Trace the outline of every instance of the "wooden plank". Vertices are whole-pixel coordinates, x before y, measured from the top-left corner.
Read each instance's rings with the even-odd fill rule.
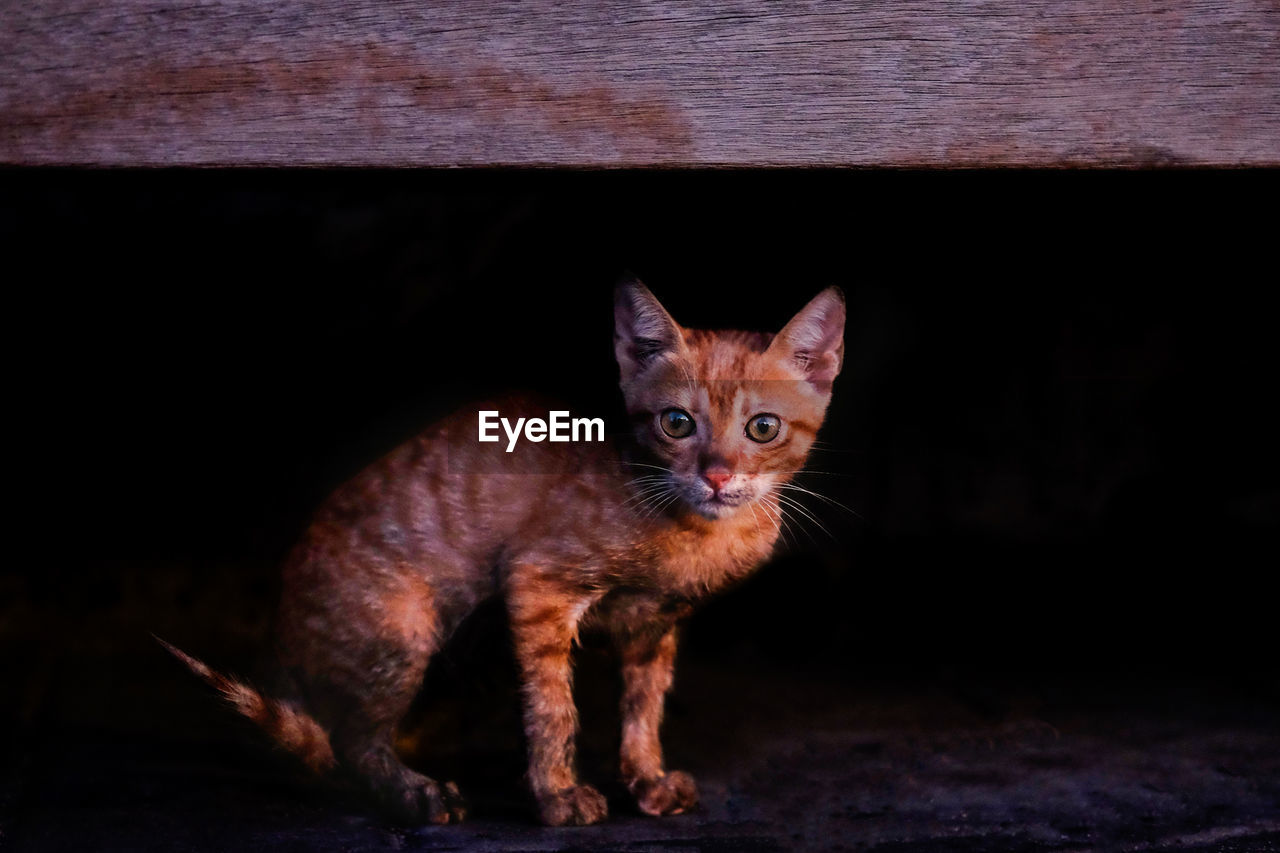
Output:
[[[1280,165],[1280,5],[1274,0],[1078,0],[862,0],[850,3],[748,0],[731,3],[363,0],[306,0],[280,5],[248,0],[57,0],[3,4],[0,14],[0,161],[7,164],[421,166],[812,166]]]

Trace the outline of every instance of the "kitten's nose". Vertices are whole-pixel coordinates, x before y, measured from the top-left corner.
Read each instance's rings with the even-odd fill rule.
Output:
[[[704,470],[703,477],[715,492],[719,492],[732,477],[733,473],[728,468],[721,466],[715,466]]]

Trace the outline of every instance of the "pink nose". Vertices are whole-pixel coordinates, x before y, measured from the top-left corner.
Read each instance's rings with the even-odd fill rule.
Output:
[[[708,469],[703,473],[703,477],[712,488],[718,493],[732,477],[732,472],[723,467],[713,467]]]

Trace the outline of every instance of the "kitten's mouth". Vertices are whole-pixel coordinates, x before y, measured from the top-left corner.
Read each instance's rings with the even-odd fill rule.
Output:
[[[700,513],[711,518],[719,518],[729,514],[747,502],[747,496],[738,494],[729,495],[718,493],[704,498],[693,503],[695,509]]]

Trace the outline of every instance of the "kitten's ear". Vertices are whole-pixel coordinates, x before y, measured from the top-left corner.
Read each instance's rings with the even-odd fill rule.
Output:
[[[817,295],[777,334],[770,346],[770,351],[798,366],[807,380],[819,391],[827,394],[842,365],[844,350],[843,338],[846,314],[844,295],[838,287],[832,286]]]
[[[677,352],[684,348],[681,329],[645,285],[632,276],[626,276],[616,286],[614,304],[615,330],[615,353],[621,372],[621,381],[626,384],[664,354]]]

